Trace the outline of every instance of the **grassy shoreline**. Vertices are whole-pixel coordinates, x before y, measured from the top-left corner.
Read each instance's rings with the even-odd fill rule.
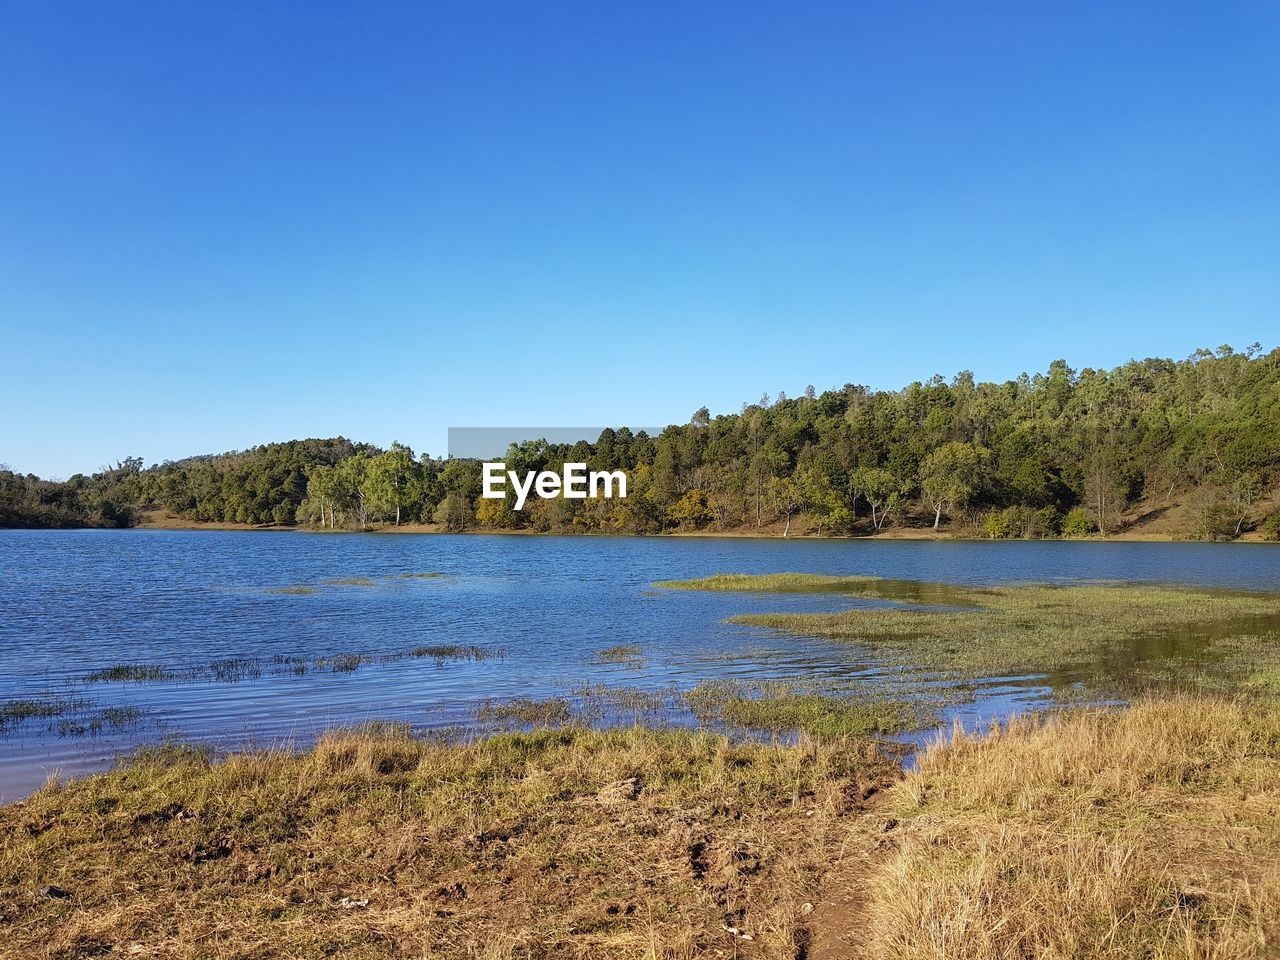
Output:
[[[870,740],[844,736],[779,743],[733,743],[719,734],[641,728],[539,730],[450,745],[387,728],[335,732],[307,752],[266,751],[221,759],[180,746],[148,751],[111,772],[48,787],[26,800],[0,808],[0,956],[62,958],[108,955],[180,957],[523,957],[1012,958],[1266,957],[1280,945],[1280,705],[1184,696],[1145,700],[1122,710],[1077,709],[933,746],[906,775]]]

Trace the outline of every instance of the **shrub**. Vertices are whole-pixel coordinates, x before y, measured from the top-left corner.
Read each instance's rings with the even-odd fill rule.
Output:
[[[1260,532],[1262,539],[1269,541],[1280,541],[1280,507],[1265,518],[1260,527]]]
[[[1006,513],[1001,511],[990,511],[984,516],[983,525],[987,536],[991,539],[1005,539],[1009,534],[1009,522]]]
[[[1028,507],[1018,505],[1006,508],[1003,512],[1006,522],[1008,537],[1026,539],[1035,537],[1035,513]]]
[[[1041,539],[1057,537],[1061,531],[1062,523],[1062,516],[1057,507],[1050,505],[1036,511],[1032,519],[1030,536]]]
[[[1061,528],[1061,537],[1069,539],[1088,537],[1093,532],[1093,522],[1087,510],[1078,506],[1071,509],[1063,520]]]

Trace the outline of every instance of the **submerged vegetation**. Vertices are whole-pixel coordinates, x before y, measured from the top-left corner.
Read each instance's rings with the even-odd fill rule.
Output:
[[[27,697],[0,701],[0,732],[4,732],[30,720],[55,718],[74,710],[81,709],[86,705],[82,699],[70,697],[40,698]]]
[[[0,735],[15,733],[33,721],[43,721],[47,730],[62,737],[75,736],[96,736],[109,730],[131,726],[141,721],[145,712],[140,708],[130,705],[99,707],[87,698],[66,694],[14,699],[0,702]]]
[[[1078,586],[1018,585],[972,588],[941,584],[904,585],[900,582],[857,577],[829,577],[807,574],[777,574],[760,576],[728,575],[659,585],[678,589],[836,593],[863,599],[904,601],[908,604],[857,607],[833,612],[768,613],[735,616],[732,622],[862,645],[901,661],[971,677],[1061,673],[1076,679],[1095,676],[1132,683],[1162,679],[1175,684],[1237,687],[1280,666],[1280,595],[1153,585],[1117,584]]]
[[[119,682],[126,683],[181,681],[236,682],[259,678],[265,675],[303,675],[314,672],[352,672],[363,666],[395,663],[417,659],[430,659],[441,665],[448,661],[481,661],[504,658],[506,652],[502,648],[464,644],[447,643],[443,644],[422,644],[381,653],[339,652],[319,656],[279,655],[269,658],[229,658],[172,669],[162,664],[134,663],[117,664],[91,671],[82,678],[87,683]]]
[[[85,682],[91,683],[104,682],[157,682],[177,679],[178,675],[162,665],[156,664],[117,664],[90,672],[84,678]],[[216,666],[210,665],[210,672],[216,672]]]
[[[626,472],[626,499],[537,499],[518,512],[512,500],[481,499],[481,467],[477,461],[432,458],[396,443],[386,450],[340,438],[299,440],[145,467],[139,458],[61,483],[0,469],[0,526],[129,526],[144,510],[160,510],[190,521],[362,529],[372,524],[434,523],[450,529],[632,532],[762,529],[819,534],[874,534],[902,523],[994,538],[1080,537],[1129,529],[1205,539],[1232,539],[1253,531],[1264,539],[1280,539],[1280,431],[1280,349],[1264,355],[1256,344],[1241,352],[1226,346],[1197,352],[1183,361],[1149,358],[1109,370],[1075,370],[1059,359],[1044,372],[999,383],[980,383],[968,372],[916,382],[898,391],[874,391],[854,384],[792,398],[766,395],[738,413],[712,417],[706,408],[655,436],[621,427],[574,445],[531,441],[510,448],[505,468],[522,474],[580,461],[590,470]]]
[[[283,595],[312,595],[320,593],[322,588],[334,588],[345,587],[368,588],[392,584],[403,581],[414,581],[443,579],[446,575],[436,572],[411,572],[398,574],[384,575],[379,577],[353,576],[326,579],[317,584],[290,584],[266,588],[268,593]]]
[[[130,705],[125,705],[95,709],[80,716],[63,717],[58,720],[57,731],[60,736],[96,736],[110,729],[118,729],[135,725],[143,719],[145,713],[141,708]]]
[[[477,721],[483,724],[512,725],[532,727],[557,727],[569,724],[573,716],[571,702],[564,698],[516,698],[508,701],[492,701],[481,705],[476,711]]]

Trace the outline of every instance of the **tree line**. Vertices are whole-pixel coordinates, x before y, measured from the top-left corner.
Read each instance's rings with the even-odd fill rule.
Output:
[[[1264,354],[1256,344],[1245,350],[1200,350],[1185,360],[1145,359],[1108,370],[1074,370],[1058,359],[1043,372],[1000,383],[976,382],[969,372],[879,391],[852,384],[818,394],[811,386],[798,397],[765,396],[736,413],[714,416],[705,408],[656,435],[608,428],[593,442],[554,444],[538,440],[512,446],[505,459],[509,470],[558,470],[563,462],[584,462],[591,470],[625,470],[629,497],[612,500],[535,499],[516,512],[511,500],[482,499],[480,462],[419,456],[399,442],[386,449],[341,439],[293,441],[146,467],[137,459],[60,483],[0,470],[0,526],[126,526],[153,507],[193,521],[296,524],[328,529],[358,529],[381,524],[430,523],[449,529],[529,529],[548,532],[629,532],[764,530],[839,535],[880,532],[895,525],[958,529],[994,538],[1105,535],[1169,512],[1183,536],[1232,539],[1259,525],[1268,538],[1280,535],[1276,490],[1280,480],[1280,349]]]

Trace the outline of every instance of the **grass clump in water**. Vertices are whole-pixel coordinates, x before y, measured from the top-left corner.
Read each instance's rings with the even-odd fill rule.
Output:
[[[89,703],[82,699],[71,697],[51,697],[49,698],[17,698],[0,702],[0,733],[5,733],[21,724],[34,720],[45,720],[60,717],[70,712],[85,709]]]
[[[620,644],[597,650],[592,659],[595,664],[618,664],[636,667],[641,666],[644,662],[641,647],[637,644]]]
[[[410,659],[433,658],[440,665],[452,660],[477,662],[505,656],[503,649],[459,644],[439,644],[411,647],[380,654],[374,653],[339,652],[317,657],[278,654],[270,658],[237,657],[218,660],[186,667],[179,671],[160,664],[120,664],[90,673],[84,679],[90,682],[153,682],[177,680],[231,683],[261,679],[265,674],[302,676],[312,672],[352,673],[368,664],[390,664]]]
[[[144,715],[144,711],[137,707],[128,705],[103,708],[81,717],[65,717],[59,720],[56,730],[60,736],[97,736],[109,729],[119,729],[137,724]]]
[[[632,687],[617,687],[600,684],[586,684],[569,691],[575,700],[584,719],[591,724],[610,725],[629,721],[636,724],[661,722],[669,713],[684,707],[684,696],[674,684],[662,690],[649,690]]]
[[[7,701],[0,704],[0,727],[25,721],[30,719],[54,717],[64,712],[67,708],[63,702],[29,699],[24,698]]]
[[[451,644],[437,644],[433,645],[422,645],[384,656],[384,663],[402,659],[414,659],[431,658],[440,663],[450,660],[460,660],[477,662],[504,656],[502,651],[473,645]]]
[[[210,662],[207,672],[210,678],[219,682],[237,682],[249,679],[260,679],[263,673],[262,662],[254,658],[229,658]]]
[[[532,943],[547,960],[731,955],[742,945],[760,960],[790,960],[803,947],[803,905],[859,821],[852,798],[894,779],[894,767],[869,746],[848,742],[821,745],[733,744],[726,737],[697,732],[566,728],[442,745],[389,729],[332,734],[307,753],[262,752],[213,761],[198,750],[173,748],[148,751],[111,773],[48,788],[18,805],[0,808],[0,867],[10,925],[4,949],[16,956],[72,956],[94,951],[126,954],[131,944],[148,944],[168,956],[215,944],[218,955],[402,957],[407,949],[415,956],[501,960],[526,956]],[[38,893],[45,884],[68,890],[74,901],[55,900]]]
[[[364,657],[360,654],[354,653],[344,653],[326,657],[318,658],[312,661],[312,666],[318,670],[336,673],[347,673],[356,671],[364,661]]]
[[[48,730],[62,736],[98,735],[109,728],[121,728],[138,722],[145,713],[140,708],[128,705],[95,709],[92,701],[78,697],[54,697],[42,699],[26,698],[0,702],[0,734],[8,733],[22,724],[35,720],[51,721],[45,725]]]
[[[780,683],[745,684],[732,681],[710,681],[699,684],[685,695],[686,702],[698,720],[721,722],[752,730],[780,733],[793,732],[822,737],[840,737],[895,733],[923,727],[927,719],[922,707],[894,700],[841,698],[805,691],[793,685]]]
[[[517,725],[529,727],[556,727],[568,724],[572,718],[572,705],[568,699],[559,698],[534,699],[530,698],[519,698],[509,701],[493,701],[481,705],[477,711],[477,722],[501,725]]]
[[[83,679],[87,682],[156,682],[176,679],[178,676],[161,664],[116,664],[87,674]]]

